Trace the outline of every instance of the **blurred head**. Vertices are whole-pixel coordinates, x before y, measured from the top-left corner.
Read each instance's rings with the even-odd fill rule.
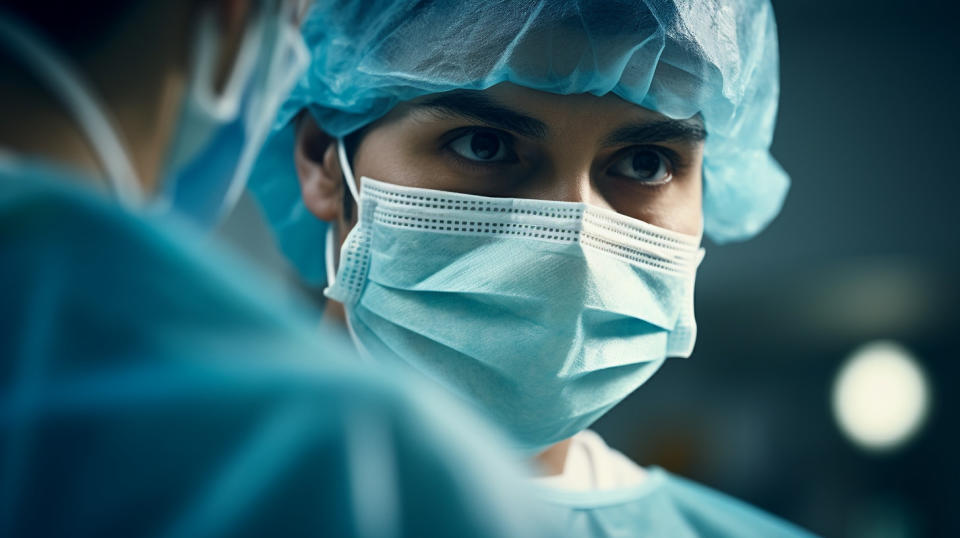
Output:
[[[55,7],[16,0],[3,8],[5,72],[12,82],[6,87],[7,100],[29,123],[28,129],[2,134],[16,151],[90,165],[84,167],[105,173],[124,202],[139,206],[143,198],[153,196],[158,206],[172,206],[191,217],[219,213],[223,199],[241,188],[253,156],[277,107],[299,72],[296,44],[301,43],[295,28],[301,11],[300,0],[184,0],[165,2],[98,0]],[[84,139],[92,155],[69,155],[70,135]],[[46,141],[31,140],[31,129],[47,132]],[[111,128],[113,133],[95,127],[97,119]]]

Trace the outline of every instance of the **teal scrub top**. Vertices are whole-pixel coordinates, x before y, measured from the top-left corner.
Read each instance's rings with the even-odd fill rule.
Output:
[[[186,224],[133,215],[86,187],[72,172],[49,165],[6,159],[0,167],[0,536],[229,536],[458,537],[552,536],[523,484],[523,471],[491,440],[499,435],[428,387],[418,387],[395,372],[378,375],[360,368],[351,346],[337,335],[319,328],[307,309],[289,304],[269,279]]]

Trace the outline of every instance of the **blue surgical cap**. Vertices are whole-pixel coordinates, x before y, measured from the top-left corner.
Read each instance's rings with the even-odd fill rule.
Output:
[[[313,56],[311,65],[281,109],[277,122],[250,182],[278,236],[282,248],[309,282],[323,284],[323,224],[310,214],[302,203],[292,161],[293,129],[290,119],[306,108],[330,136],[341,137],[362,128],[388,113],[398,103],[424,95],[458,89],[482,90],[503,82],[560,94],[615,94],[628,101],[676,119],[701,114],[707,131],[704,153],[704,214],[706,235],[718,242],[747,239],[762,230],[779,211],[790,182],[787,175],[770,154],[779,91],[776,28],[769,0],[618,1],[614,0],[383,0],[322,2],[314,7],[302,29]]]

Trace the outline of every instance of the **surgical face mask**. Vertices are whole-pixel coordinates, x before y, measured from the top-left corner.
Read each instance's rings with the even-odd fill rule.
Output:
[[[676,233],[600,208],[580,203],[476,196],[395,185],[363,177],[359,195],[341,144],[341,167],[359,208],[358,221],[342,247],[337,271],[332,270],[332,251],[328,249],[328,274],[336,277],[324,293],[345,306],[349,327],[357,346],[374,359],[405,364],[467,399],[513,434],[524,450],[539,451],[582,430],[650,378],[669,356],[689,357],[694,344],[693,288],[696,269],[703,255],[699,237]]]
[[[287,2],[279,10],[273,2],[260,2],[260,12],[254,16],[241,43],[232,72],[221,93],[216,95],[215,86],[218,35],[212,11],[199,20],[190,82],[165,169],[165,181],[156,207],[173,211],[204,227],[215,225],[232,207],[241,194],[258,151],[263,142],[280,103],[310,60],[301,36],[292,23],[298,3]]]
[[[198,23],[195,42],[194,63],[186,97],[156,198],[147,200],[121,136],[94,90],[68,60],[40,35],[32,32],[26,24],[0,12],[0,40],[66,107],[89,140],[106,173],[118,201],[130,209],[156,213],[175,212],[205,226],[215,224],[232,206],[242,193],[247,176],[280,103],[308,62],[308,54],[299,33],[292,23],[300,2],[280,2],[264,0],[243,37],[236,61],[222,93],[218,96],[214,90],[218,35],[212,13],[207,13]]]

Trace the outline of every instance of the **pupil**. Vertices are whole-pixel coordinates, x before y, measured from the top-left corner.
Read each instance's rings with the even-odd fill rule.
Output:
[[[660,169],[660,158],[656,153],[649,151],[642,151],[634,154],[632,163],[634,170],[637,174],[647,178],[651,177]]]
[[[471,139],[471,149],[476,156],[481,159],[489,159],[496,155],[499,149],[500,143],[498,136],[489,133],[475,133]]]

